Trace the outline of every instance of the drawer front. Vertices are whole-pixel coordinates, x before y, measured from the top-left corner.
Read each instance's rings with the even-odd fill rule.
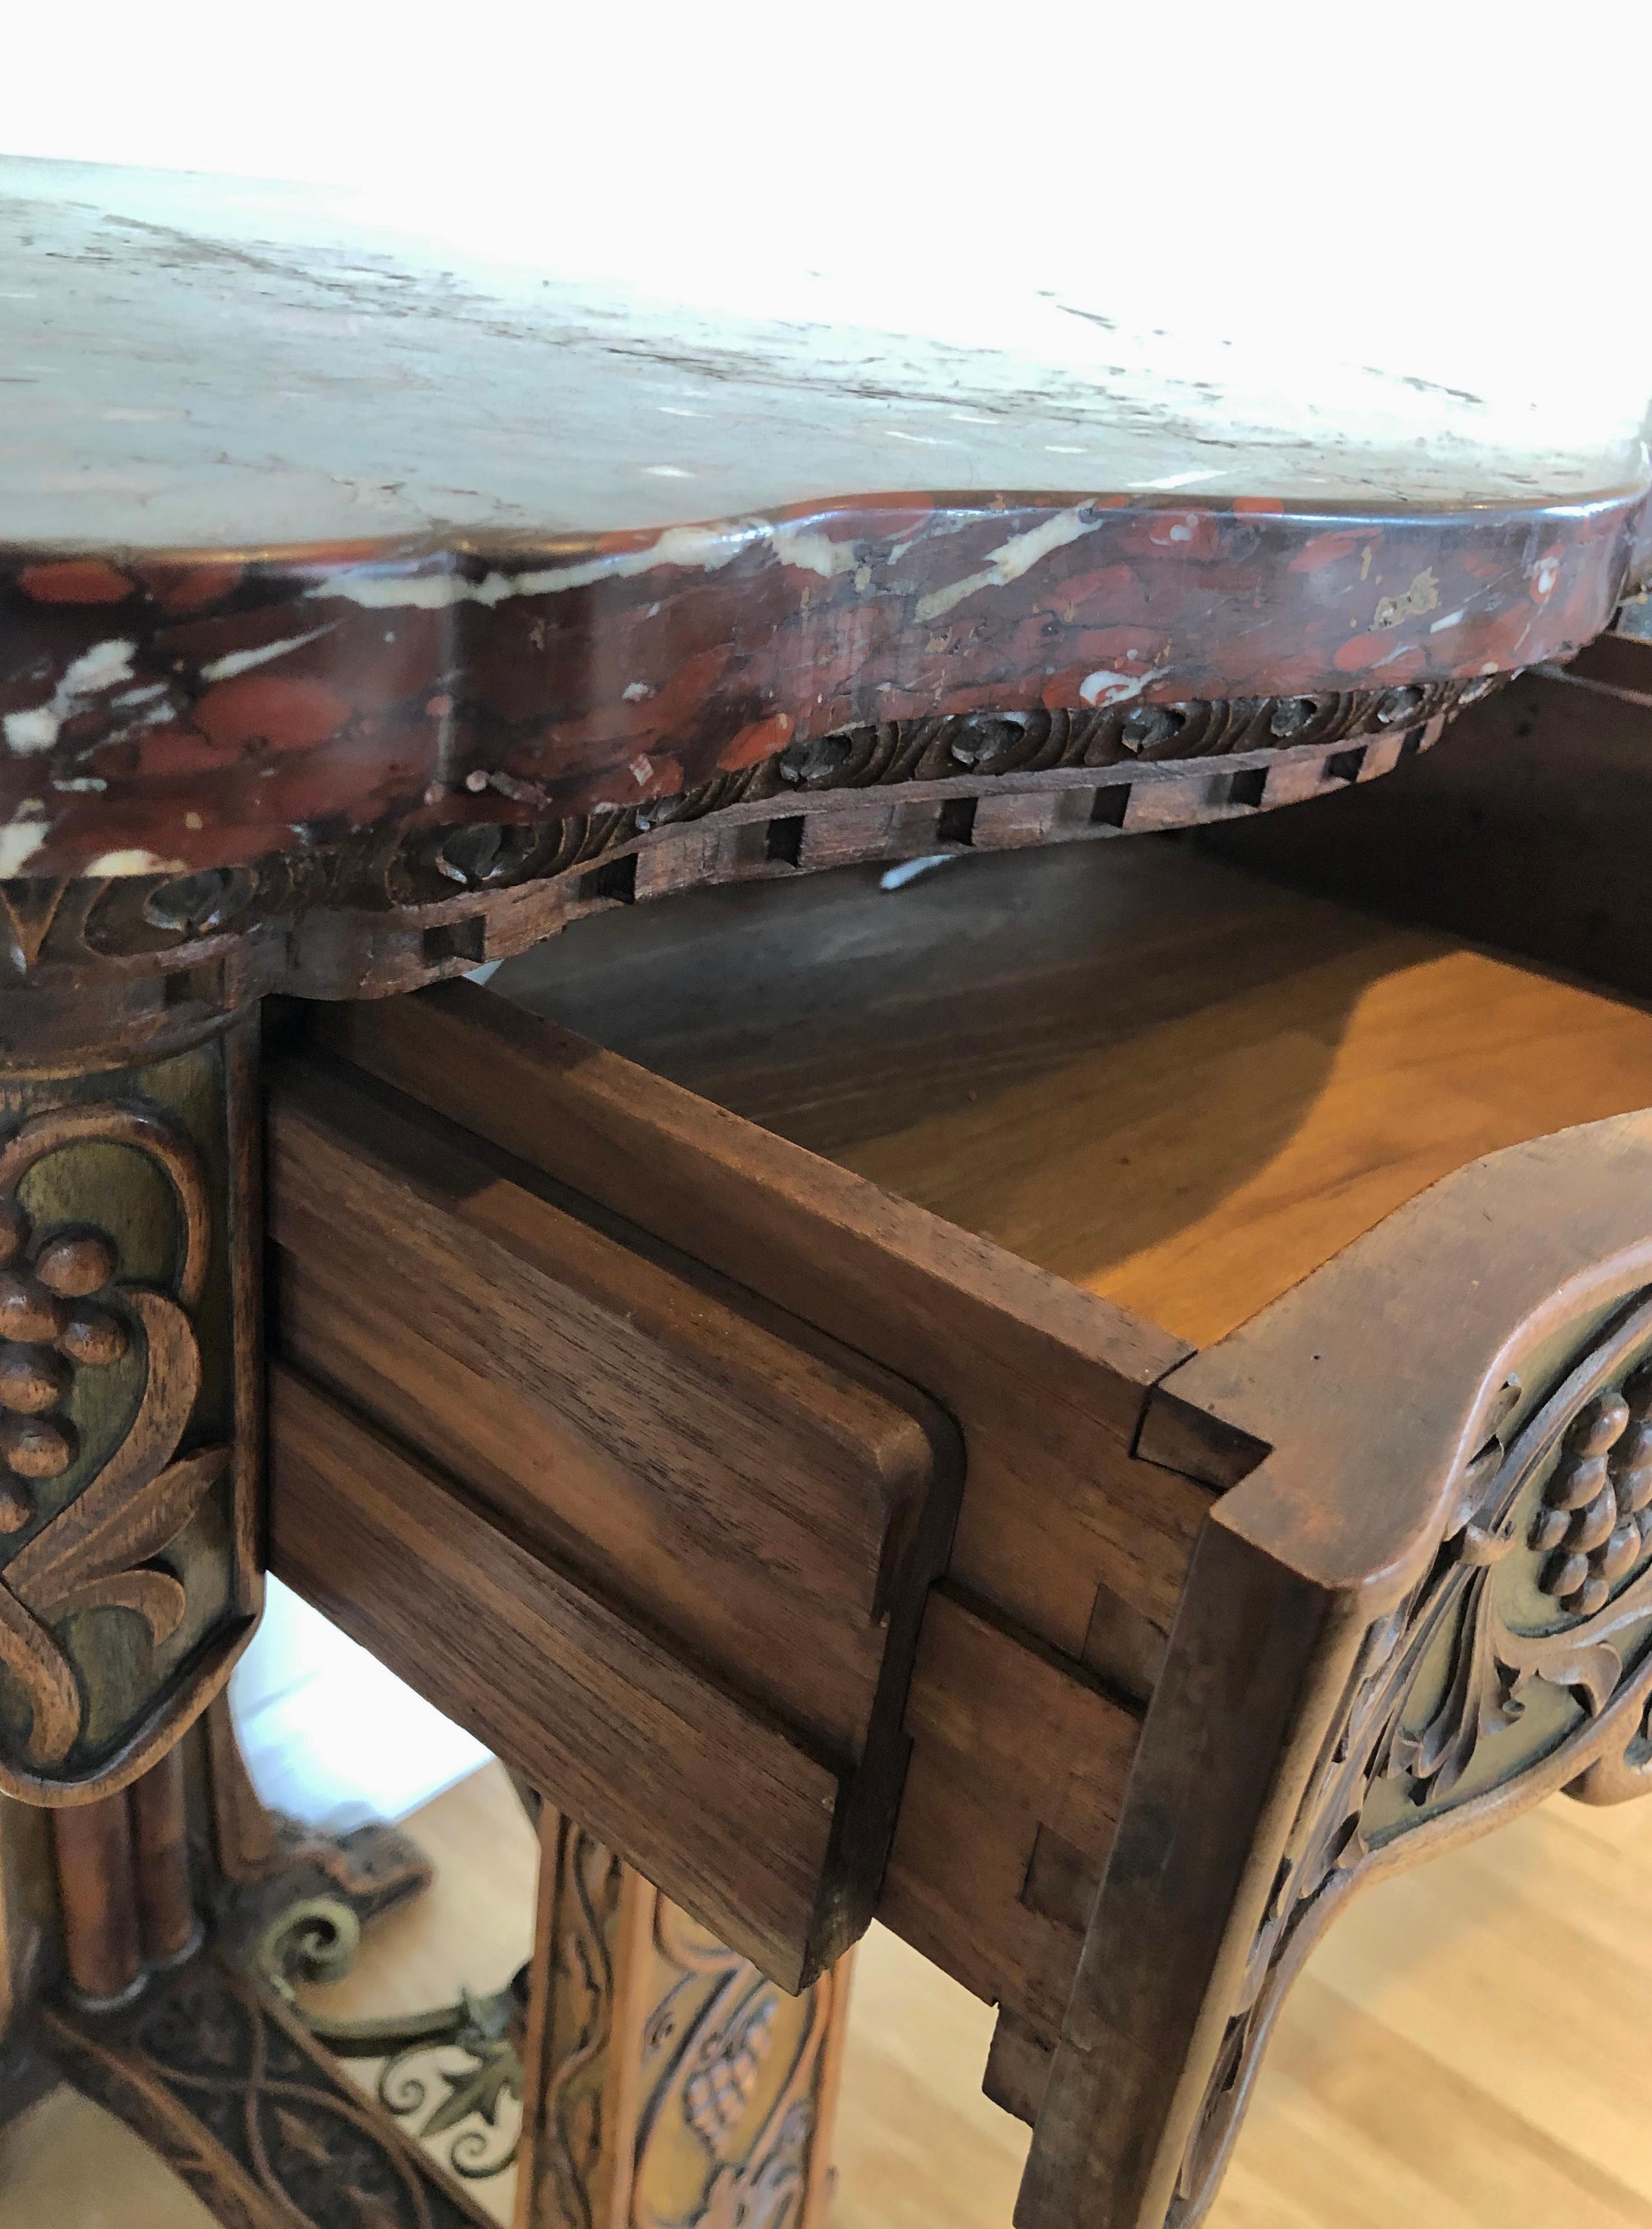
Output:
[[[840,1777],[829,1763],[769,1717],[706,1679],[684,1656],[524,1547],[445,1481],[299,1374],[280,1365],[271,1375],[272,1567],[382,1661],[472,1731],[534,1786],[555,1792],[648,1876],[779,1981],[797,1988],[835,1948],[845,1924]]]
[[[269,1103],[274,1335],[286,1370],[273,1421],[275,1564],[310,1597],[763,1967],[795,1987],[852,1940],[869,1916],[906,1757],[901,1713],[923,1599],[950,1545],[962,1468],[955,1430],[939,1409],[884,1370],[524,1168],[409,1100],[325,1062],[296,1060],[280,1075]]]
[[[396,1436],[463,1483],[524,1539],[688,1647],[718,1677],[791,1719],[830,1754],[857,1760],[867,1741],[893,1610],[922,1558],[922,1583],[943,1564],[958,1485],[955,1436],[942,1413],[884,1371],[565,1193],[405,1099],[312,1066],[286,1073],[271,1097],[272,1228],[279,1250],[278,1337],[289,1360],[388,1421]]]

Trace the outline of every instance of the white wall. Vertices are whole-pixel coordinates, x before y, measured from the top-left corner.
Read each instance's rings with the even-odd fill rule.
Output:
[[[309,1823],[342,1830],[371,1817],[396,1821],[486,1762],[488,1753],[281,1583],[271,1579],[264,1622],[232,1677],[231,1697],[240,1737],[256,1788],[267,1804]]]

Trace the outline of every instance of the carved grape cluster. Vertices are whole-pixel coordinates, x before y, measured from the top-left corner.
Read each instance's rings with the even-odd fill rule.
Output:
[[[686,2080],[682,2092],[684,2117],[714,2155],[719,2152],[750,2104],[763,2059],[773,2040],[771,2033],[778,2005],[771,1991],[765,1989],[731,2033],[714,2031],[703,2045],[697,2066]]]
[[[29,1217],[16,1198],[0,1199],[0,1533],[14,1533],[31,1520],[36,1509],[29,1482],[60,1476],[79,1452],[74,1427],[61,1411],[77,1365],[100,1367],[119,1360],[129,1343],[125,1325],[108,1307],[92,1304],[92,1298],[109,1284],[118,1268],[117,1249],[105,1233],[87,1228],[58,1230],[30,1251],[34,1236]]]
[[[1560,1457],[1548,1483],[1530,1536],[1533,1548],[1550,1554],[1539,1579],[1542,1590],[1578,1616],[1594,1616],[1652,1548],[1652,1364],[1643,1364],[1626,1379],[1621,1391],[1603,1391],[1584,1405],[1568,1429]]]

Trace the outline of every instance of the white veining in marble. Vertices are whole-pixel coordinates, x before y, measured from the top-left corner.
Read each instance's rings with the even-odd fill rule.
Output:
[[[1533,406],[1449,390],[1396,369],[1315,366],[1294,389],[1277,365],[1215,337],[1130,327],[1079,292],[925,303],[903,320],[890,293],[802,272],[762,274],[769,315],[557,273],[555,249],[505,259],[389,221],[395,213],[367,192],[0,157],[0,542],[73,546],[190,547],[390,536],[661,529],[658,543],[618,557],[621,570],[676,562],[723,564],[764,532],[786,562],[831,575],[853,562],[842,546],[798,525],[765,526],[753,514],[818,498],[902,491],[1255,493],[1379,504],[1575,498],[1640,483],[1646,467],[1636,421],[1623,408],[1573,428]],[[495,600],[520,588],[498,573],[482,581],[360,581],[351,593],[384,607]],[[539,589],[572,588],[587,568],[548,568]]]
[[[200,680],[211,684],[231,678],[280,658],[325,637],[333,630],[331,623],[285,639],[226,654],[200,666]]]
[[[990,553],[986,566],[920,599],[916,615],[922,623],[939,618],[984,588],[1002,587],[1024,575],[1043,557],[1093,531],[1097,521],[1094,515],[1087,517],[1076,509],[1067,509],[1043,521],[1039,525],[1010,536]]]
[[[6,714],[0,724],[9,752],[21,755],[49,750],[56,742],[62,727],[74,714],[132,678],[137,644],[128,639],[108,639],[94,645],[68,665],[46,704]]]

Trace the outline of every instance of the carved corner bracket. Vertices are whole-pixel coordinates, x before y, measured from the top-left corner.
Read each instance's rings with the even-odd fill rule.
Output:
[[[1652,1118],[1642,1112],[1527,1142],[1468,1165],[1407,1204],[1226,1338],[1172,1371],[1148,1401],[1138,1451],[1218,1490],[1196,1547],[1042,2099],[1017,2216],[1023,2229],[1192,2229],[1213,2198],[1279,2007],[1315,1941],[1360,1888],[1495,1826],[1559,1790],[1610,1802],[1652,1783],[1652,1244],[1646,1222]]]

